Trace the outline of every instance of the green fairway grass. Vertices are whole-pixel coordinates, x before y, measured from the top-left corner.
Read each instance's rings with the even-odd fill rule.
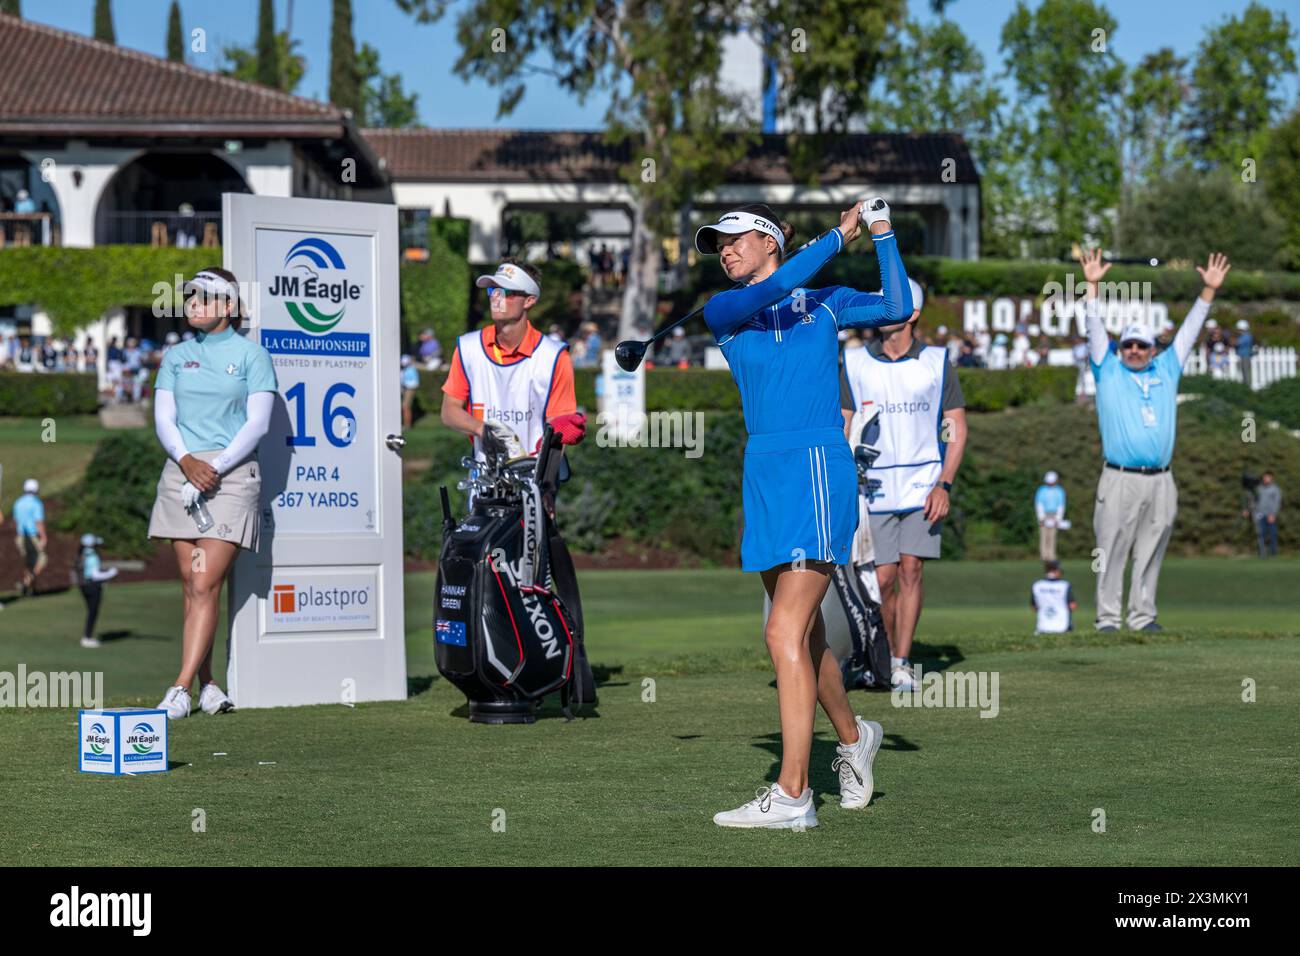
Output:
[[[927,602],[915,656],[924,666],[998,674],[999,713],[987,720],[975,709],[896,708],[887,694],[852,693],[857,711],[885,726],[872,806],[853,813],[839,809],[830,726],[819,713],[812,772],[822,826],[808,832],[719,830],[709,819],[776,779],[780,742],[775,693],[760,639],[761,591],[756,578],[732,571],[594,572],[581,576],[591,658],[602,680],[600,705],[584,719],[566,724],[552,702],[533,726],[487,727],[465,721],[463,696],[436,674],[431,635],[432,574],[407,576],[407,647],[412,696],[406,701],[239,712],[214,719],[201,714],[171,725],[171,773],[149,777],[101,778],[75,771],[75,710],[0,709],[0,864],[674,864],[1300,864],[1296,826],[1295,729],[1300,713],[1300,629],[1294,596],[1300,561],[1170,559],[1159,594],[1163,634],[1096,635],[1090,628],[1092,577],[1084,563],[1065,565],[1081,604],[1074,635],[1034,638],[1027,594],[1036,562],[938,562],[927,567]],[[76,591],[9,603],[0,614],[0,671],[103,670],[107,705],[156,705],[179,663],[180,600],[177,584],[109,585],[100,624],[104,648],[79,648],[82,603]],[[1242,702],[1245,680],[1254,681],[1255,703]],[[207,832],[193,830],[200,809]]]
[[[22,482],[28,478],[36,478],[41,484],[41,496],[47,498],[72,488],[81,478],[98,442],[107,434],[96,416],[61,416],[54,419],[0,417],[0,464],[3,468],[4,485],[0,492],[0,507],[8,514],[14,500],[21,492]]]

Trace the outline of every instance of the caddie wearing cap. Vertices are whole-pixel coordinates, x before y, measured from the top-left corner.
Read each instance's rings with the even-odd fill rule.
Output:
[[[577,413],[573,369],[566,343],[545,336],[529,322],[528,312],[542,296],[538,272],[528,264],[506,259],[493,274],[478,277],[475,286],[489,290],[491,324],[459,336],[445,385],[440,419],[445,425],[472,437],[476,459],[484,461],[483,434],[490,429],[513,458],[535,453],[549,421],[564,444],[577,444],[585,436],[585,417]]]
[[[1160,567],[1171,535],[1177,508],[1177,492],[1170,468],[1176,433],[1177,393],[1182,369],[1206,319],[1214,297],[1231,267],[1225,255],[1211,254],[1205,267],[1196,267],[1205,284],[1169,347],[1156,355],[1154,331],[1141,324],[1125,326],[1116,351],[1102,323],[1098,284],[1109,269],[1099,249],[1081,252],[1080,260],[1087,284],[1085,308],[1090,363],[1096,382],[1096,401],[1104,464],[1097,491],[1093,520],[1098,552],[1096,629],[1100,631],[1117,632],[1121,623],[1123,572],[1131,551],[1133,563],[1126,624],[1133,630],[1158,631],[1156,597]]]
[[[30,477],[23,482],[23,494],[15,500],[12,515],[15,526],[15,543],[23,563],[22,577],[18,583],[20,595],[27,596],[34,593],[37,579],[47,564],[47,538],[44,503],[39,496],[39,482]]]

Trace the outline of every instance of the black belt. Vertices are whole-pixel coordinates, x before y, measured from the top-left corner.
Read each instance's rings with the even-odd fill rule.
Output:
[[[1156,467],[1149,467],[1143,466],[1133,467],[1121,466],[1108,461],[1104,463],[1106,468],[1117,470],[1122,472],[1137,473],[1145,475],[1152,475],[1164,473],[1170,470],[1170,466]]]

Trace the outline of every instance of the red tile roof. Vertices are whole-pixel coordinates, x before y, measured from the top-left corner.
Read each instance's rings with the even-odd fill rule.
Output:
[[[343,136],[346,116],[339,108],[106,43],[38,23],[0,15],[0,133],[56,131],[71,135],[88,136],[143,132],[153,136],[206,134],[213,135],[254,135],[258,130],[293,131],[310,136]]]
[[[592,131],[535,131],[420,129],[366,129],[361,132],[386,163],[386,170],[393,181],[619,182],[619,167],[631,159],[631,146],[611,147],[604,142],[603,133]],[[956,183],[978,183],[979,176],[963,136],[955,133],[852,133],[825,139],[822,160],[817,171],[820,184],[828,185],[842,182],[933,183],[940,181],[944,159],[953,158]],[[763,135],[761,144],[730,172],[728,182],[792,183],[785,135]]]

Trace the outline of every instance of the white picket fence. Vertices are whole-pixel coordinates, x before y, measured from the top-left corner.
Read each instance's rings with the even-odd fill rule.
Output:
[[[1296,348],[1262,347],[1257,349],[1251,359],[1251,390],[1257,391],[1278,380],[1295,377],[1297,373],[1297,352]],[[1244,382],[1244,375],[1240,358],[1235,353],[1229,352],[1226,367],[1211,369],[1209,361],[1209,350],[1202,346],[1192,352],[1184,365],[1183,374],[1187,376],[1208,374],[1217,379]],[[1075,394],[1095,395],[1095,378],[1088,372],[1081,375]],[[1074,363],[1068,349],[1053,350],[1049,363],[1062,365]]]

